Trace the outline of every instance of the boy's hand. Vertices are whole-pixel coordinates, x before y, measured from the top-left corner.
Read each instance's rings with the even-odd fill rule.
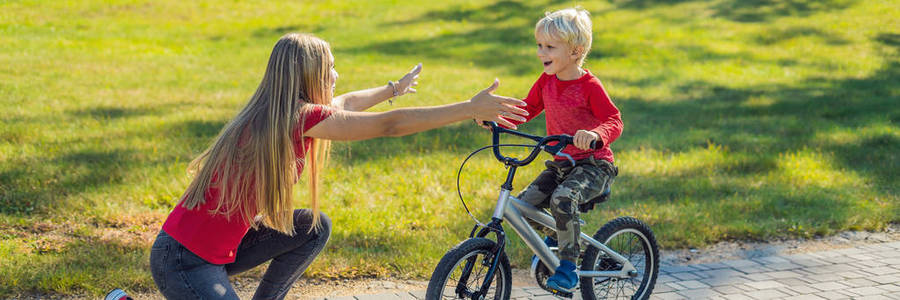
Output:
[[[585,130],[578,130],[573,138],[574,142],[574,145],[578,148],[582,150],[589,150],[592,141],[599,140],[599,136],[596,132]]]

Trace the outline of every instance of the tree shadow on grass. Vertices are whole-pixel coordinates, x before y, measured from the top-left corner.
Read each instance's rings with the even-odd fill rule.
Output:
[[[536,73],[539,66],[531,54],[521,50],[530,48],[533,39],[532,32],[528,26],[507,26],[488,29],[477,29],[465,32],[441,34],[432,38],[416,39],[409,38],[383,42],[376,42],[362,47],[346,49],[339,49],[335,52],[351,54],[374,52],[392,56],[407,56],[426,57],[432,59],[438,59],[452,64],[465,65],[475,64],[481,67],[498,68],[503,70],[508,74],[519,75]]]
[[[93,118],[99,120],[108,120],[126,118],[157,114],[160,113],[160,109],[132,108],[107,106],[105,107],[97,107],[81,109],[71,113],[75,116],[84,118],[87,117]]]
[[[620,183],[634,181],[626,192],[618,195],[625,200],[663,204],[686,197],[702,202],[714,203],[737,195],[737,199],[758,197],[753,195],[761,192],[765,205],[743,211],[738,217],[760,224],[776,223],[780,207],[790,207],[791,211],[813,212],[819,210],[828,211],[824,214],[812,213],[807,216],[781,216],[794,222],[816,224],[822,228],[842,229],[858,225],[848,223],[868,198],[858,192],[886,199],[887,203],[896,202],[900,177],[896,170],[899,164],[900,141],[895,134],[879,133],[878,128],[896,128],[900,111],[900,61],[892,57],[881,68],[866,78],[837,79],[813,78],[799,84],[783,85],[763,85],[747,88],[733,88],[702,82],[692,82],[681,85],[684,92],[690,91],[692,96],[680,101],[651,102],[638,98],[618,100],[617,104],[627,115],[625,137],[620,140],[618,149],[637,149],[643,147],[680,153],[712,143],[728,150],[730,155],[753,157],[746,166],[754,171],[740,176],[761,176],[774,170],[774,161],[784,155],[807,151],[823,153],[835,160],[834,172],[851,173],[865,181],[868,191],[857,191],[857,187],[829,187],[825,186],[799,187],[789,183],[767,182],[762,189],[751,188],[740,182],[703,187],[716,181],[703,172],[687,172],[677,178],[645,176],[629,176],[627,168],[622,170]],[[897,52],[896,34],[882,34],[875,39]],[[834,132],[856,133],[850,140],[827,137]],[[897,221],[897,214],[886,213],[879,222]],[[786,234],[787,224],[770,225],[780,234]],[[754,104],[753,98],[770,98],[772,103]],[[701,185],[686,189],[679,186],[692,183]],[[713,173],[729,173],[720,170]]]
[[[445,10],[434,11],[430,11],[416,18],[397,22],[387,23],[388,26],[399,26],[432,22],[436,20],[456,22],[461,21],[493,24],[513,18],[522,16],[524,12],[538,12],[537,7],[529,5],[531,3],[525,3],[505,0],[479,7],[467,7],[456,5]]]
[[[540,72],[539,66],[534,63],[533,53],[529,50],[533,43],[533,24],[542,14],[537,13],[531,18],[523,17],[527,11],[539,12],[545,6],[539,5],[535,6],[509,1],[501,1],[481,7],[465,7],[457,6],[442,10],[430,11],[419,17],[404,21],[385,24],[391,26],[427,23],[435,20],[452,21],[462,21],[478,24],[477,28],[464,32],[443,33],[433,37],[398,39],[374,43],[356,48],[340,49],[335,51],[350,54],[376,52],[391,56],[423,56],[462,65],[473,64],[502,70],[508,75],[522,75]],[[744,1],[731,1],[722,3],[716,8],[718,15],[741,21],[764,21],[768,18],[787,16],[805,16],[816,12],[846,8],[852,5],[851,1],[837,0],[824,2],[795,0],[786,2],[763,0],[756,0],[749,4]],[[769,45],[797,37],[816,37],[831,45],[847,44],[845,40],[810,27],[796,26],[760,35],[754,38],[760,45]],[[589,55],[588,61],[628,56],[627,47],[613,43],[595,43]],[[731,59],[732,55],[720,54],[695,46],[685,46],[680,50],[690,55],[691,59],[707,60],[712,58]],[[655,5],[670,5],[685,1],[626,1],[618,4],[623,7],[642,9]],[[787,66],[797,63],[793,61],[780,61],[778,65]],[[681,23],[677,20],[669,21],[673,23]],[[756,10],[765,10],[757,14]]]
[[[754,37],[754,41],[761,45],[770,46],[778,43],[784,41],[800,37],[814,37],[823,40],[826,44],[835,46],[849,44],[848,40],[835,36],[816,28],[805,26],[793,26],[795,27],[783,28],[778,28],[765,31]]]
[[[862,213],[870,213],[859,207],[846,191],[825,187],[810,186],[798,187],[788,183],[768,182],[759,187],[730,180],[717,180],[716,171],[704,170],[687,170],[683,176],[665,176],[629,175],[626,169],[622,169],[610,201],[603,204],[584,218],[593,222],[611,219],[619,215],[638,215],[651,225],[659,237],[662,247],[669,248],[697,247],[723,240],[751,240],[760,241],[789,237],[793,235],[805,237],[823,234],[848,226],[852,219]],[[750,179],[763,175],[761,171],[748,174],[731,175],[731,179]],[[671,221],[666,217],[659,217],[673,208],[678,210],[667,214],[680,220]],[[803,231],[790,231],[798,225],[802,226]]]
[[[897,168],[900,167],[900,139],[896,135],[880,134],[862,138],[855,143],[839,144],[830,145],[825,148],[827,151],[840,154],[838,157],[843,165],[868,175],[868,179],[883,189],[887,195],[900,195],[900,186],[898,182]]]
[[[176,137],[198,139],[207,141],[207,144],[213,143],[215,138],[228,122],[227,120],[218,121],[202,120],[189,120],[184,122],[170,125],[166,130]]]
[[[626,122],[629,138],[620,141],[630,147],[642,145],[681,151],[690,147],[706,144],[708,139],[731,146],[733,150],[749,150],[760,149],[778,151],[790,150],[798,144],[807,144],[820,132],[841,128],[858,128],[881,123],[895,123],[900,110],[897,105],[900,88],[900,63],[895,60],[886,62],[882,68],[868,77],[860,79],[845,79],[811,78],[804,82],[787,85],[780,84],[762,85],[746,88],[732,88],[700,81],[683,83],[675,90],[681,95],[685,95],[683,100],[663,102],[646,101],[640,98],[616,99],[617,103],[624,112],[632,112]],[[686,135],[690,131],[706,132],[705,136],[693,137]],[[772,99],[769,103],[753,103],[758,98]],[[627,83],[650,86],[654,84],[650,82]]]
[[[138,165],[138,161],[133,158],[135,151],[128,149],[115,149],[113,150],[85,150],[68,152],[52,158],[17,162],[7,162],[7,168],[0,173],[0,186],[4,187],[0,192],[0,213],[9,214],[30,214],[58,204],[60,200],[68,196],[101,188],[105,186],[119,184],[123,182],[133,168]]]
[[[192,155],[204,150],[213,140],[224,125],[224,121],[190,120],[180,123],[176,123],[150,131],[136,133],[151,138],[160,131],[165,132],[168,139],[157,148],[170,150],[175,146],[196,149],[186,157],[177,157],[183,153],[148,159],[147,154],[132,148],[100,149],[83,149],[58,151],[58,155],[2,162],[0,170],[0,214],[23,214],[28,215],[45,211],[49,208],[59,206],[62,200],[72,196],[126,183],[138,168],[144,168],[162,165],[170,165],[177,159],[187,162],[193,159]],[[75,112],[75,116],[96,117],[103,119],[123,118],[145,114],[145,112],[125,109],[92,109]],[[44,147],[65,149],[69,145],[105,145],[101,137],[90,140],[48,144]]]
[[[692,1],[694,0],[615,0],[611,3],[619,8],[626,9],[634,9],[643,10],[654,7],[665,6],[670,6]]]
[[[269,39],[279,39],[282,35],[293,32],[299,32],[318,33],[322,31],[324,27],[320,25],[298,24],[291,24],[293,25],[288,25],[269,27],[264,27],[256,29],[252,33],[252,37],[258,39],[262,38]]]
[[[553,0],[540,2],[536,1],[530,1],[522,2],[516,1],[502,0],[487,5],[476,7],[469,6],[455,5],[444,10],[430,11],[418,17],[402,21],[386,23],[387,26],[400,26],[432,22],[436,20],[452,22],[457,22],[461,21],[486,24],[490,25],[510,20],[516,18],[525,18],[533,23],[542,17],[547,7],[557,4],[566,2],[566,0]]]
[[[534,23],[542,16],[545,5],[538,5],[509,1],[501,1],[492,4],[472,8],[456,6],[443,10],[431,11],[410,20],[384,24],[388,26],[398,26],[431,22],[435,20],[452,21],[462,21],[478,24],[477,28],[463,32],[440,33],[433,37],[423,38],[408,38],[374,43],[356,48],[336,49],[336,52],[350,54],[376,52],[391,56],[422,56],[461,65],[475,65],[482,67],[501,69],[507,74],[513,75],[536,74],[540,73],[540,66],[537,62],[532,51],[534,43]],[[592,56],[614,57],[625,56],[620,49],[614,47],[593,49]]]
[[[739,22],[764,22],[783,17],[805,17],[817,13],[848,8],[856,3],[856,0],[733,0],[729,1],[719,1],[713,8],[715,12],[713,16],[720,17]],[[617,7],[623,9],[643,10],[655,7],[675,5],[688,2],[696,2],[691,0],[619,0],[612,3]]]
[[[737,0],[735,1],[723,1],[715,7],[717,12],[714,16],[727,18],[734,21],[743,22],[766,22],[776,18],[785,17],[806,17],[816,13],[844,9],[849,7],[855,4],[856,0]]]

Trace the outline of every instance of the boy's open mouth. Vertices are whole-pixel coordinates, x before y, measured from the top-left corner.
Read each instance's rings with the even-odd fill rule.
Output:
[[[552,62],[553,61],[546,61],[544,62],[543,63],[543,64],[545,67],[550,65]]]

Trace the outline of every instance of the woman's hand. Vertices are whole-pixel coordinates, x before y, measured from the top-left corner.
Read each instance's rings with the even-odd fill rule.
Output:
[[[491,94],[499,85],[499,80],[496,78],[492,85],[477,94],[469,100],[472,107],[471,111],[471,115],[481,126],[483,121],[493,121],[508,128],[516,129],[516,125],[508,121],[507,119],[523,122],[527,120],[522,116],[527,116],[529,112],[516,106],[526,106],[526,103],[518,99],[509,97],[495,95]]]
[[[332,101],[332,106],[349,111],[365,111],[373,106],[386,100],[392,101],[394,97],[409,93],[414,93],[417,91],[413,87],[418,85],[417,80],[423,64],[419,63],[408,73],[401,78],[399,82],[390,81],[389,84],[369,89],[350,92],[336,97]]]
[[[397,91],[397,97],[408,93],[416,93],[416,91],[413,87],[418,85],[417,80],[422,69],[422,63],[419,63],[408,73],[403,76],[397,83],[396,87]]]

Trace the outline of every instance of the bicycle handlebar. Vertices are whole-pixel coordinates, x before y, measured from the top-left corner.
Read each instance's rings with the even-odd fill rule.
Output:
[[[554,135],[543,137],[532,135],[517,131],[508,129],[499,126],[494,122],[485,120],[484,124],[490,126],[492,133],[493,153],[497,159],[505,164],[513,166],[524,166],[531,163],[537,156],[541,149],[553,155],[557,155],[567,157],[574,165],[574,161],[569,155],[561,152],[566,147],[574,143],[572,135]],[[528,156],[524,160],[520,160],[510,157],[506,157],[501,154],[499,150],[499,137],[501,133],[506,133],[533,140],[537,142],[536,146]],[[591,142],[590,149],[596,149],[602,145],[596,140]],[[550,142],[558,142],[551,146],[546,145]]]

